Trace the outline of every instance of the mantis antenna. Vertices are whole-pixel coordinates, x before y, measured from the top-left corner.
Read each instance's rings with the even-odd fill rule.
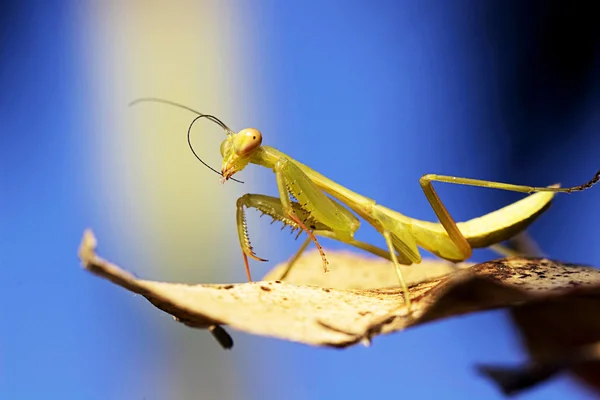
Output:
[[[209,115],[203,115],[201,114],[195,118],[190,124],[188,130],[187,139],[188,137],[188,144],[191,150],[194,155],[201,163],[214,172],[219,175],[222,176],[220,172],[213,168],[201,159],[195,151],[192,145],[191,140],[191,130],[195,122],[204,117],[206,117],[210,120],[218,124],[218,122],[213,121],[210,117],[214,118],[218,121],[216,118]],[[238,183],[242,183],[244,182],[233,178],[230,178]],[[228,129],[223,123],[224,129]]]
[[[190,124],[188,128],[188,132],[187,136],[188,140],[188,144],[194,156],[205,166],[212,171],[221,176],[222,174],[202,160],[195,151],[191,142],[191,130],[195,122],[201,118],[205,118],[218,125],[224,130],[227,135],[236,134],[229,127],[216,117],[211,115],[201,113],[187,106],[168,100],[157,98],[147,97],[149,98],[140,98],[129,103],[129,107],[135,105],[141,102],[157,102],[166,104],[181,108],[192,112],[198,115]],[[244,182],[231,177],[230,180],[243,184]]]

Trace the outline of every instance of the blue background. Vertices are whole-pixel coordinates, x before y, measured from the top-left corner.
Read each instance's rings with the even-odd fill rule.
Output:
[[[466,1],[310,2],[300,6],[274,1],[241,3],[261,51],[252,61],[261,74],[261,110],[243,125],[261,127],[266,143],[282,150],[342,184],[410,216],[425,219],[435,218],[417,184],[421,174],[436,173],[535,185],[551,184],[576,185],[588,180],[598,168],[600,141],[599,27],[585,7],[558,2],[542,7],[535,2]],[[75,251],[83,229],[90,224],[93,202],[85,194],[86,180],[78,166],[85,162],[86,128],[93,120],[93,110],[87,103],[67,26],[72,18],[68,2],[19,1],[0,5],[0,340],[0,399],[40,398],[136,398],[121,391],[139,366],[160,362],[170,339],[132,322],[134,310],[112,301],[113,289],[79,269]],[[232,332],[238,347],[261,349],[246,354],[245,384],[255,387],[237,391],[237,398],[283,398],[299,398],[363,397],[458,398],[502,398],[496,389],[473,370],[474,363],[510,363],[524,360],[517,337],[504,312],[497,311],[443,321],[378,339],[370,349],[325,350]],[[558,259],[600,266],[598,193],[598,189],[559,198],[530,231],[549,256]],[[455,218],[464,221],[520,198],[513,193],[440,185],[439,192]],[[588,398],[587,394],[563,377],[523,395],[529,399]],[[381,237],[367,227],[358,237],[381,245]],[[277,253],[282,260],[292,254],[297,245],[287,241]],[[267,171],[256,174],[274,194],[274,177]],[[479,250],[474,259],[482,261],[494,254]],[[139,398],[155,398],[141,389]],[[94,293],[102,293],[103,303],[94,300]],[[120,335],[103,335],[108,329]]]

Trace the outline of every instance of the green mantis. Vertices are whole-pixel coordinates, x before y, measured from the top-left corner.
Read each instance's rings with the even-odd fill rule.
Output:
[[[198,114],[188,129],[188,144],[192,126],[199,118],[206,118],[218,124],[225,130],[226,136],[220,147],[222,162],[220,174],[225,182],[252,163],[270,169],[274,172],[278,190],[278,197],[255,194],[246,194],[237,200],[237,229],[248,280],[252,281],[248,257],[260,261],[266,261],[255,254],[249,239],[245,215],[246,208],[254,208],[308,236],[290,263],[295,261],[312,241],[321,255],[324,270],[327,271],[327,257],[317,238],[322,237],[336,240],[388,259],[394,264],[406,307],[410,311],[410,296],[400,266],[421,263],[420,247],[441,258],[453,262],[461,262],[471,257],[472,249],[489,247],[505,241],[522,232],[545,211],[556,193],[571,193],[589,188],[600,180],[600,171],[588,182],[580,186],[561,188],[557,185],[546,187],[536,187],[432,174],[423,175],[420,180],[421,188],[440,222],[431,222],[410,218],[340,185],[275,148],[262,145],[262,134],[258,129],[248,128],[235,133],[215,117],[200,113],[183,105],[160,99],[147,98],[137,100],[132,104],[142,101],[157,101],[181,107]],[[439,182],[498,189],[531,194],[510,205],[475,219],[457,223],[447,210],[433,187],[432,182]],[[385,238],[386,250],[354,239],[354,235],[361,225],[357,215],[373,226]],[[193,150],[195,156],[204,163]]]

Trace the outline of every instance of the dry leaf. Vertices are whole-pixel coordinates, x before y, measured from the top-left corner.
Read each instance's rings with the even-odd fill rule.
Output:
[[[318,251],[310,251],[300,258],[285,278],[285,282],[290,284],[315,286],[340,289],[367,289],[398,288],[398,279],[393,265],[387,260],[350,251],[327,252],[327,257],[330,262],[328,273],[323,273],[321,257]],[[465,263],[455,264],[441,260],[426,260],[421,265],[402,268],[404,277],[409,286],[428,281],[447,275],[459,269],[470,267],[474,263]],[[262,280],[280,280],[288,265],[284,263],[277,266],[263,277]]]
[[[229,285],[207,284],[194,285],[160,282],[138,279],[115,265],[98,257],[95,252],[96,241],[91,231],[86,231],[79,252],[84,268],[128,290],[143,296],[158,308],[172,315],[179,321],[191,327],[209,329],[213,332],[224,332],[217,326],[225,324],[242,331],[319,346],[345,347],[361,342],[367,343],[377,334],[394,332],[430,321],[466,313],[501,307],[533,305],[556,300],[570,301],[583,297],[600,305],[600,272],[592,268],[563,264],[545,259],[512,258],[488,262],[461,269],[455,268],[454,272],[410,287],[411,297],[414,301],[412,318],[408,316],[402,304],[402,294],[398,288],[390,288],[393,268],[389,262],[346,253],[327,252],[332,272],[323,273],[318,258],[308,254],[296,268],[313,269],[313,276],[306,271],[288,276],[295,282],[265,281]],[[426,261],[408,269],[426,271],[431,267],[442,268],[439,261]],[[347,289],[361,284],[370,289]],[[374,285],[389,286],[383,289],[373,289]],[[360,270],[360,281],[353,276]]]
[[[545,359],[580,355],[583,350],[588,349],[600,340],[600,321],[598,317],[599,303],[596,295],[587,295],[585,290],[577,296],[559,297],[540,303],[530,304],[526,306],[512,309],[511,314],[513,320],[520,333],[526,349],[530,355],[532,364],[545,363]],[[560,368],[560,371],[567,370],[591,389],[600,395],[600,362],[580,362],[577,359]]]
[[[481,373],[494,381],[506,395],[515,395],[525,390],[530,389],[537,385],[562,372],[570,371],[591,366],[597,367],[600,361],[600,341],[596,343],[556,353],[546,353],[543,357],[539,355],[535,360],[527,364],[521,366],[509,367],[493,365],[483,365],[478,367]]]

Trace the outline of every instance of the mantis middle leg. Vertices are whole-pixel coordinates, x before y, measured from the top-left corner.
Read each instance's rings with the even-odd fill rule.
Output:
[[[392,258],[389,251],[367,243],[353,239],[350,241],[344,241],[337,237],[334,232],[327,230],[312,231],[316,236],[323,237],[339,241],[346,244],[360,249],[387,260],[393,262]],[[287,276],[307,247],[311,243],[311,238],[306,238],[300,247],[294,255],[288,262],[285,269],[278,279],[283,281]],[[399,263],[403,265],[410,265],[412,262],[400,253],[396,255]]]

